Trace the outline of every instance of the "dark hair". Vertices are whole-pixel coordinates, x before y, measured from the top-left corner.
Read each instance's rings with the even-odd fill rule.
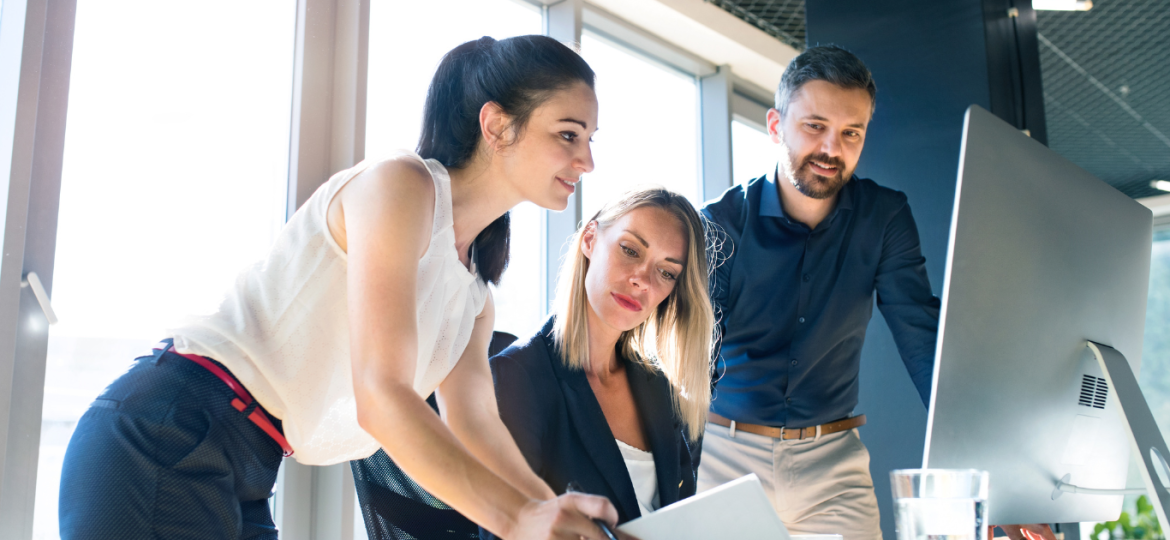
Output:
[[[830,44],[822,46],[811,47],[790,61],[782,76],[775,98],[775,108],[783,115],[787,112],[787,108],[792,97],[804,84],[812,80],[822,80],[847,89],[865,89],[871,98],[871,115],[876,104],[876,86],[871,73],[862,61],[854,54],[839,46]]]
[[[498,41],[487,36],[458,45],[443,57],[429,87],[424,110],[423,125],[416,152],[425,159],[435,159],[448,168],[462,168],[472,159],[482,138],[478,116],[484,104],[494,101],[512,119],[511,130],[518,138],[533,111],[558,91],[580,81],[594,87],[594,72],[576,51],[547,36],[525,35]],[[509,214],[505,213],[478,234],[474,242],[476,263],[479,274],[485,282],[497,284],[509,260]]]

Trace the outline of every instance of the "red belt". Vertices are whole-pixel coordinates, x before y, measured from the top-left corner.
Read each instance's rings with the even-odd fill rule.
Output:
[[[230,374],[207,358],[202,356],[180,353],[170,346],[168,351],[188,359],[205,368],[229,386],[238,397],[233,399],[231,403],[238,411],[243,412],[255,402],[245,388]],[[279,444],[285,457],[292,456],[294,452],[284,436],[263,410],[259,408],[258,402],[247,418],[255,424]]]

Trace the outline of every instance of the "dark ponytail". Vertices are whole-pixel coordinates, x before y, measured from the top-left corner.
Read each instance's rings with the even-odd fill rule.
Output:
[[[518,138],[533,111],[558,91],[582,81],[592,88],[595,74],[585,61],[572,49],[549,37],[537,35],[527,35],[497,41],[488,36],[459,45],[445,55],[439,65],[429,88],[425,104],[422,130],[416,151],[425,159],[435,159],[448,168],[462,168],[472,159],[482,138],[478,114],[485,103],[494,102],[512,118],[512,131]],[[479,274],[485,282],[497,284],[509,260],[509,214],[505,213],[482,231],[474,240],[476,263]]]

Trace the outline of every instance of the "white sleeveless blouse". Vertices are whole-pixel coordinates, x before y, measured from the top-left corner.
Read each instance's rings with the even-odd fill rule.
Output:
[[[376,162],[366,161],[332,176],[285,224],[267,257],[241,273],[216,313],[192,319],[171,332],[177,351],[210,357],[224,364],[264,407],[283,422],[283,431],[300,463],[323,466],[369,456],[381,446],[358,425],[350,356],[346,274],[347,256],[330,234],[326,218],[329,204],[344,184]],[[423,162],[433,178],[435,189],[434,216],[430,244],[418,264],[416,300],[418,357],[413,389],[423,398],[433,392],[452,369],[468,344],[476,316],[481,312],[489,293],[485,283],[459,261],[454,239],[450,178],[445,168],[435,160],[423,160],[413,153],[402,153]]]

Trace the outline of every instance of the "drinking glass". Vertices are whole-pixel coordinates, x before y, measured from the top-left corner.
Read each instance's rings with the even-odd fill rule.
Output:
[[[973,470],[926,469],[906,469],[891,471],[891,484],[895,505],[895,520],[898,540],[987,540],[987,501],[989,486],[989,474],[985,471]]]

